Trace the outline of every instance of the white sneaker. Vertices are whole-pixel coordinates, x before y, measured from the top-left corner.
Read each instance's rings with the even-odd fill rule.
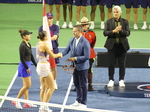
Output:
[[[147,25],[143,25],[141,29],[144,30],[148,29],[147,28]]]
[[[73,25],[71,21],[69,24],[69,28],[73,28]]]
[[[94,23],[91,23],[91,25],[89,29],[94,29],[95,27]]]
[[[23,109],[19,101],[12,101],[11,103],[17,108],[19,109]]]
[[[44,112],[44,106],[42,104],[39,109],[39,112]]]
[[[111,79],[107,85],[107,87],[111,87],[114,86],[114,81],[112,80]]]
[[[103,29],[104,29],[105,25],[104,22],[101,22],[100,28]]]
[[[120,80],[119,83],[120,88],[121,87],[125,87],[124,80]]]
[[[55,89],[58,89],[57,83],[55,79],[54,81]]]
[[[59,22],[57,20],[56,24],[59,28]]]
[[[50,107],[46,106],[44,108],[44,112],[52,112],[52,110],[48,108]]]
[[[77,107],[80,108],[87,108],[87,106],[83,104],[81,104]]]
[[[65,21],[62,26],[62,28],[67,28],[67,23]]]
[[[77,101],[74,101],[76,102],[69,106],[77,107],[82,104]]]
[[[134,24],[134,30],[138,30],[137,24]]]

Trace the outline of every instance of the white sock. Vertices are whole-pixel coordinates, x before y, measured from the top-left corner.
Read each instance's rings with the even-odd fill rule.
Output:
[[[91,21],[91,24],[94,24],[94,21]]]
[[[56,24],[59,24],[59,21],[56,21]]]
[[[104,23],[104,21],[101,21],[101,23]]]

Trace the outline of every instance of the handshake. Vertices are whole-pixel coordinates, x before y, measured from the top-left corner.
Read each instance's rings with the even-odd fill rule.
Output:
[[[75,57],[72,57],[67,60],[68,62],[73,61],[77,60],[76,59]],[[63,56],[63,54],[61,53],[59,53],[57,54],[59,58],[62,58]]]
[[[62,58],[63,57],[62,53],[59,53],[57,54],[59,58]]]

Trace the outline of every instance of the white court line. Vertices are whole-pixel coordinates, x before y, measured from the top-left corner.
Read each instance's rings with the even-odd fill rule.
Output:
[[[65,106],[68,99],[68,97],[70,93],[71,88],[73,83],[73,76],[72,76],[70,81],[66,95],[64,99],[63,106]],[[64,107],[63,109],[62,107],[60,112],[63,112],[64,111]]]
[[[8,97],[7,96],[9,92],[12,87],[12,86],[14,83],[18,74],[18,70],[17,70],[9,86],[6,92],[5,93],[4,97]],[[3,104],[5,100],[3,99],[0,103],[0,109]]]

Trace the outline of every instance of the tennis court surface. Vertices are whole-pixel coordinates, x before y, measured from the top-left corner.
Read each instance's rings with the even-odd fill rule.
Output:
[[[1,103],[1,105],[0,112],[38,112],[39,106],[42,105],[46,105],[55,112],[62,112],[60,111],[69,112],[82,112],[86,111],[93,112],[111,112],[115,111],[134,112],[148,112],[149,110],[149,98],[131,98],[117,97],[111,96],[105,93],[105,89],[104,88],[105,86],[108,82],[107,68],[103,67],[97,67],[94,65],[93,69],[94,73],[93,80],[93,85],[94,91],[92,91],[88,92],[88,96],[87,107],[90,108],[95,109],[97,110],[92,110],[88,109],[82,110],[83,109],[75,110],[67,105],[69,105],[75,102],[76,95],[75,91],[73,91],[74,86],[71,82],[72,76],[71,74],[67,74],[66,72],[62,70],[62,66],[67,58],[70,56],[68,54],[67,56],[61,59],[60,58],[60,63],[58,65],[58,71],[57,80],[58,88],[54,93],[50,101],[50,103],[43,103],[39,102],[39,98],[40,88],[39,78],[37,75],[36,70],[34,66],[32,66],[32,74],[33,72],[32,79],[32,85],[30,89],[29,90],[29,99],[32,101],[29,101],[30,102],[37,105],[37,107],[33,108],[24,108],[21,110],[16,109],[11,103],[11,101],[16,100],[15,98],[17,95],[19,90],[22,86],[22,79],[18,77],[16,77],[16,74],[11,74],[15,76],[14,77],[5,95],[6,97],[2,97],[1,95],[0,99],[4,99]],[[126,72],[125,82],[149,82],[149,75],[150,71],[149,68],[128,68],[127,67]],[[116,68],[115,73],[115,83],[118,83],[118,68]],[[107,49],[102,49],[96,48],[96,52],[105,52],[106,50]],[[24,102],[28,102],[28,101],[24,100],[23,101],[23,97],[19,99],[23,107]],[[148,52],[150,51],[146,49],[142,49],[142,52]],[[35,48],[33,48],[33,54],[35,54]],[[60,48],[60,52],[61,51],[65,48]],[[135,50],[135,51],[138,49],[131,49],[132,51]]]

